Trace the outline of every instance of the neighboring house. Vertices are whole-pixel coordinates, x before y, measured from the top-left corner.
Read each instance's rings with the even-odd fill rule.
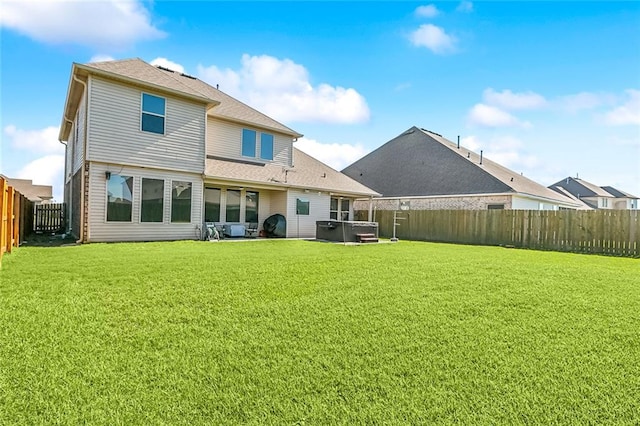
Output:
[[[578,178],[567,177],[549,186],[552,189],[560,193],[568,193],[586,204],[593,209],[638,209],[638,197],[629,194],[609,186],[601,187],[594,184]]]
[[[200,239],[205,222],[246,225],[252,223],[261,227],[266,218],[275,213],[284,215],[287,221],[286,237],[315,237],[316,220],[326,220],[333,217],[353,218],[353,200],[379,195],[374,191],[294,148],[293,143],[302,135],[194,77],[151,65],[139,59],[125,60],[73,65],[59,137],[66,145],[65,200],[69,205],[70,231],[83,242]]]
[[[458,145],[433,132],[414,126],[346,168],[342,172],[383,195],[373,201],[378,210],[393,210],[403,208],[416,210],[457,209],[516,209],[541,210],[578,209],[580,204],[486,158]],[[357,208],[366,209],[363,204]]]
[[[617,189],[613,187],[609,186],[603,186],[602,188],[615,197],[613,201],[613,208],[620,210],[635,210],[640,209],[639,204],[640,199],[636,196]]]
[[[36,204],[47,204],[53,201],[52,190],[52,186],[44,185],[34,185],[31,180],[10,178],[3,175],[0,175],[7,181],[9,185],[26,197],[27,199]]]

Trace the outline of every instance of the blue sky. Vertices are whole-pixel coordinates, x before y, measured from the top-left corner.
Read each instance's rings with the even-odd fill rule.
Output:
[[[72,63],[135,57],[174,68],[203,79],[306,135],[296,145],[339,170],[414,125],[434,131],[455,142],[459,134],[462,144],[545,185],[575,175],[601,186],[609,185],[640,196],[640,2],[275,2],[184,2],[3,0],[0,18],[1,66],[0,72],[1,144],[0,172],[8,176],[33,179],[37,184],[53,184],[56,200],[62,199],[63,149],[57,138]]]

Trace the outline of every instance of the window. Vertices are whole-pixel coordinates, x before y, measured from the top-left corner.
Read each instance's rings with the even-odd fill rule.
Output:
[[[330,201],[330,219],[334,220],[338,220],[338,210],[339,200],[336,198],[331,198]]]
[[[259,193],[255,192],[248,191],[246,192],[245,221],[247,222],[254,223],[258,223],[258,213],[259,197]]]
[[[261,133],[260,156],[261,159],[268,160],[273,160],[273,147],[274,139],[273,135],[265,133]]]
[[[251,157],[256,157],[256,132],[252,130],[247,129],[243,129],[242,134],[242,156]]]
[[[192,182],[172,181],[172,193],[171,216],[171,222],[191,222],[191,202]]]
[[[330,201],[330,219],[336,220],[340,220],[344,221],[349,220],[349,200],[345,199],[331,198]]]
[[[154,179],[142,178],[141,222],[163,222],[164,181],[159,179]]]
[[[220,206],[221,190],[217,188],[205,188],[205,222],[220,222]]]
[[[107,172],[108,176],[107,183],[107,221],[124,222],[131,222],[132,218],[133,190],[133,177],[129,176],[124,176]]]
[[[143,93],[142,96],[141,121],[141,127],[142,131],[164,134],[165,128],[165,109],[166,103],[164,98],[159,97]]]
[[[299,198],[297,199],[296,208],[296,214],[299,215],[309,215],[310,211],[310,204],[309,200],[305,199],[301,199]]]
[[[349,200],[347,199],[342,199],[341,202],[341,220],[345,221],[349,220]]]
[[[503,210],[505,206],[503,205],[505,204],[490,204],[486,207],[490,210]]]
[[[240,222],[240,190],[226,190],[226,222]]]

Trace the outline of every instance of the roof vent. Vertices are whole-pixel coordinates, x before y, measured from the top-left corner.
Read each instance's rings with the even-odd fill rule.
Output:
[[[185,77],[190,79],[197,80],[197,78],[187,74],[183,73],[181,73],[181,76]]]
[[[169,72],[174,73],[174,70],[172,70],[168,68],[158,65],[157,68],[162,70],[165,71]]]

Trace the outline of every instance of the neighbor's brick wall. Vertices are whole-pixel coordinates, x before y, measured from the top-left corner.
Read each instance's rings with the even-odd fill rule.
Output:
[[[448,198],[444,197],[440,198],[425,198],[403,199],[403,201],[410,201],[410,210],[487,210],[489,204],[504,204],[506,210],[512,208],[511,197],[507,195],[494,195],[490,196],[476,196],[454,197]],[[399,210],[399,203],[398,199],[374,199],[373,202],[374,209],[379,210]],[[369,201],[358,201],[354,202],[354,210],[368,210],[369,206]]]

